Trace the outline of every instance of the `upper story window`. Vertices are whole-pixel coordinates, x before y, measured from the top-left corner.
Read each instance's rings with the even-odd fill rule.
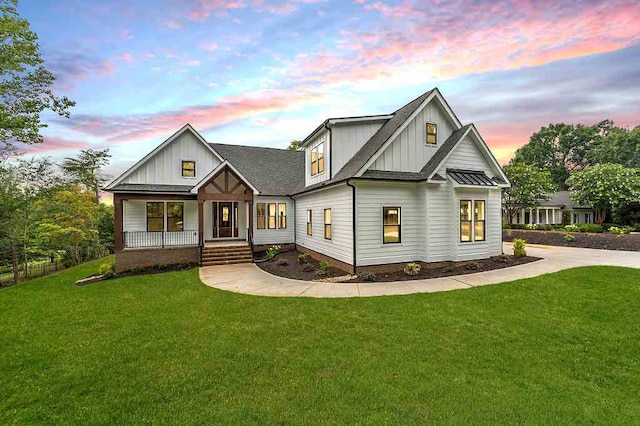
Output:
[[[195,177],[196,175],[196,162],[194,161],[182,161],[182,177]]]
[[[324,141],[311,150],[311,175],[314,176],[324,172],[325,167],[324,156]]]
[[[426,144],[428,145],[437,144],[437,125],[433,123],[426,123]]]

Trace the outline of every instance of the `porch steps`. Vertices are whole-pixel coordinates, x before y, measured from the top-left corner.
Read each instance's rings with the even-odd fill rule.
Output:
[[[248,245],[244,246],[234,245],[232,246],[220,246],[204,247],[202,255],[202,266],[210,266],[231,264],[244,263],[252,263],[252,253],[250,248]]]

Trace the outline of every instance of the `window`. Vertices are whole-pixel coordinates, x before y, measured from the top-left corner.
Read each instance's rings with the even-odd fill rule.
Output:
[[[460,242],[485,241],[486,239],[486,234],[485,217],[486,213],[485,204],[485,200],[460,200]]]
[[[471,200],[460,200],[460,242],[467,242],[472,241],[471,230],[472,232],[471,209]]]
[[[326,239],[330,239],[332,238],[331,229],[331,209],[324,209],[324,238]]]
[[[311,175],[314,176],[324,172],[324,141],[311,150]]]
[[[184,204],[181,202],[167,202],[167,231],[183,231],[184,229],[183,215],[184,209]]]
[[[164,231],[164,202],[147,202],[146,206],[147,210],[147,232]]]
[[[276,203],[269,203],[268,206],[268,226],[267,224],[268,229],[276,229]]]
[[[312,234],[312,210],[307,210],[307,216],[306,229],[307,235],[311,236]]]
[[[196,175],[196,162],[194,161],[182,161],[182,177],[195,177]]]
[[[383,207],[383,244],[392,243],[400,243],[401,239],[400,216],[400,207]]]
[[[585,213],[585,223],[591,223],[591,217],[589,213]]]
[[[426,144],[437,144],[437,125],[433,123],[426,123]]]
[[[286,203],[279,203],[278,206],[278,227],[281,229],[286,229],[287,225],[287,222]]]
[[[258,203],[256,205],[257,225],[257,229],[265,229],[265,217],[266,219],[265,212],[265,203]]]
[[[485,241],[485,200],[474,200],[474,241]]]

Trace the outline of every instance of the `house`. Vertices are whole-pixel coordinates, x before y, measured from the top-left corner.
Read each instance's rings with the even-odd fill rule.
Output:
[[[433,262],[477,259],[502,254],[501,213],[501,189],[510,185],[508,179],[473,124],[463,125],[437,88],[427,92],[390,114],[326,119],[304,139],[299,151],[210,143],[188,124],[177,132],[108,185],[107,190],[113,193],[116,217],[116,268],[120,270],[159,263],[198,262],[212,264],[249,260],[248,247],[255,251],[274,245],[291,246],[348,271],[364,267],[420,261]]]
[[[552,195],[549,199],[538,202],[536,206],[531,208],[523,208],[514,216],[513,224],[561,224],[563,225],[572,224],[593,223],[594,217],[594,213],[592,207],[578,205],[572,202],[570,191],[558,191]]]

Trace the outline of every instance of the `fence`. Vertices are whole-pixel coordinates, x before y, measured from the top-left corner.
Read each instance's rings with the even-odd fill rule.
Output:
[[[151,247],[181,246],[198,245],[198,230],[189,230],[185,231],[123,231],[123,245],[128,248]]]
[[[64,269],[64,267],[58,258],[33,261],[32,261],[27,264],[26,269],[24,264],[19,264],[19,277],[20,281],[24,281],[35,278],[40,277],[59,270]],[[14,283],[14,276],[12,268],[6,268],[6,271],[0,273],[0,287],[7,286]]]

